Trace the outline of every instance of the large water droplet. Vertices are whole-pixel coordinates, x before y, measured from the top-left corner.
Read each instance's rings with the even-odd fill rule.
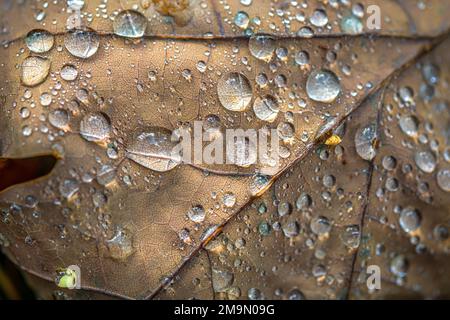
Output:
[[[23,61],[21,68],[21,79],[22,83],[26,86],[35,86],[41,84],[46,79],[48,75],[50,70],[51,64],[50,60],[46,58],[37,56],[30,56]]]
[[[83,138],[89,141],[99,142],[107,140],[109,138],[111,131],[111,125],[109,119],[105,114],[98,112],[92,113],[85,115],[80,123],[80,133]]]
[[[172,138],[172,132],[167,129],[159,127],[151,127],[137,135],[132,142],[126,149],[128,158],[141,165],[152,170],[162,172],[168,171],[174,168],[181,163],[181,157],[179,153],[175,153],[175,148],[179,142]]]
[[[340,82],[337,76],[331,71],[321,69],[323,70],[316,70],[311,73],[308,78],[306,86],[306,91],[308,95],[312,100],[326,103],[330,103],[336,99],[339,94],[341,90]]]
[[[279,110],[278,102],[277,101],[273,96],[268,95],[263,98],[259,97],[255,99],[255,101],[253,105],[253,109],[257,118],[261,120],[269,122],[273,122],[276,118],[278,114]]]
[[[85,30],[73,30],[68,32],[65,37],[64,42],[66,49],[74,56],[80,58],[86,59],[94,55],[97,51],[99,47],[99,37],[96,32],[92,30],[87,29]]]
[[[224,75],[219,81],[217,87],[218,97],[220,101],[224,108],[231,111],[243,111],[247,108],[251,101],[253,96],[252,89],[251,85],[248,79],[243,74],[234,72]]]
[[[53,48],[54,42],[54,36],[49,32],[45,30],[32,30],[26,35],[25,42],[30,51],[37,53],[42,53],[47,52]]]
[[[144,15],[139,12],[131,10],[126,10],[119,13],[115,19],[113,25],[114,33],[119,36],[130,38],[139,38],[143,36],[145,32],[147,25],[147,19]]]

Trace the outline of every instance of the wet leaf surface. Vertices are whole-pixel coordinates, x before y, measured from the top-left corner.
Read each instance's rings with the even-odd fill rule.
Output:
[[[246,7],[235,0],[224,6],[215,2],[185,1],[190,5],[173,8],[165,1],[117,1],[102,8],[99,1],[86,2],[83,24],[92,29],[66,32],[66,2],[43,9],[39,1],[24,5],[4,0],[0,22],[8,27],[1,39],[14,40],[3,45],[0,67],[3,77],[0,88],[2,114],[1,123],[0,157],[8,160],[54,154],[59,159],[49,175],[20,184],[12,183],[0,195],[0,242],[6,255],[30,275],[30,281],[42,298],[120,298],[289,299],[422,297],[433,298],[448,295],[448,284],[440,280],[448,264],[449,145],[447,30],[445,15],[450,10],[445,1],[429,1],[423,9],[413,1],[379,1],[381,12],[386,14],[382,29],[370,36],[368,30],[345,36],[339,26],[344,14],[358,16],[360,7],[311,5],[303,9],[272,1]],[[170,134],[181,127],[193,130],[196,120],[213,127],[216,137],[222,138],[226,129],[278,129],[285,152],[278,167],[260,163],[248,166],[180,162],[167,154]],[[57,269],[77,264],[82,270],[81,291],[59,290],[54,283]],[[382,267],[383,291],[367,293],[365,267],[373,263]],[[234,19],[239,9],[254,18],[258,14],[262,24],[251,22],[250,31],[238,27],[246,23],[245,15]],[[309,40],[296,33],[302,25],[310,25],[314,33]],[[11,17],[40,16],[45,16],[20,25],[10,21]],[[325,11],[330,27],[318,27]],[[149,19],[142,39],[142,14]],[[272,36],[250,36],[250,32],[271,32]],[[40,32],[28,33],[33,29],[47,29],[51,34]]]

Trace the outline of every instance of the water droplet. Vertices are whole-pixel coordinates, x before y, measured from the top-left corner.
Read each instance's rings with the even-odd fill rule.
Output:
[[[114,33],[119,36],[130,38],[139,38],[143,36],[147,27],[147,19],[144,15],[139,12],[132,10],[124,10],[118,14],[114,21],[113,25]]]
[[[37,56],[30,56],[23,61],[21,68],[21,80],[24,85],[32,87],[41,84],[46,79],[48,75],[50,70],[51,64],[50,60],[46,58]]]
[[[99,47],[100,42],[99,37],[96,32],[92,30],[87,29],[85,30],[72,30],[67,33],[65,37],[64,42],[66,49],[74,56],[79,58],[86,59],[94,55],[97,51]]]
[[[52,102],[52,97],[49,93],[43,92],[45,93],[42,93],[39,99],[42,106],[49,106]]]
[[[111,258],[119,260],[123,260],[129,257],[134,251],[133,245],[133,241],[132,237],[127,230],[121,228],[117,228],[116,232],[112,238],[106,241],[106,244],[109,251]]]
[[[323,70],[316,70],[311,73],[308,78],[306,86],[306,91],[308,95],[312,100],[326,103],[330,103],[336,99],[339,94],[341,90],[340,82],[336,75],[331,71],[321,69]]]
[[[397,164],[397,160],[392,156],[385,156],[382,161],[382,164],[383,168],[389,171],[390,171],[394,170]]]
[[[303,193],[297,198],[296,202],[296,206],[298,210],[303,210],[310,207],[312,205],[312,201],[311,196],[305,193]]]
[[[256,117],[263,121],[272,122],[275,120],[278,114],[279,110],[278,102],[277,101],[273,96],[269,95],[268,95],[263,98],[257,97],[254,102],[253,107]]]
[[[243,11],[238,11],[235,16],[234,21],[235,25],[242,29],[246,29],[248,26],[250,21],[249,17],[247,13]]]
[[[48,117],[50,124],[59,129],[64,129],[67,127],[69,120],[69,115],[67,111],[63,109],[55,109],[57,110],[53,110],[49,113]]]
[[[437,183],[438,185],[443,191],[450,192],[450,170],[448,169],[441,169],[437,174]]]
[[[60,185],[59,186],[59,190],[62,196],[67,199],[71,199],[79,190],[79,184],[77,180],[73,179],[67,179],[63,181],[62,181]]]
[[[431,63],[425,63],[422,69],[422,73],[423,77],[428,84],[431,85],[435,85],[438,83],[440,76],[440,72],[439,68],[435,65]]]
[[[236,203],[236,197],[234,193],[228,192],[223,195],[222,201],[225,206],[229,208],[233,207]]]
[[[340,23],[340,27],[342,31],[342,32],[350,34],[360,34],[363,30],[363,24],[361,20],[357,17],[353,15],[349,15],[344,17],[343,17]]]
[[[412,208],[406,208],[404,209],[403,209],[400,215],[399,222],[402,229],[407,233],[412,232],[418,229],[421,223],[421,218],[420,213],[416,210]]]
[[[321,27],[325,26],[328,22],[328,18],[326,13],[325,11],[321,9],[318,9],[314,11],[310,18],[310,22],[315,26],[317,27]]]
[[[348,247],[352,249],[355,249],[359,247],[360,241],[360,229],[358,225],[353,225],[345,227],[344,231],[340,234],[340,238],[344,244]]]
[[[180,154],[174,152],[178,142],[172,136],[172,132],[167,129],[159,127],[150,127],[144,131],[137,134],[137,135],[132,142],[126,149],[126,157],[151,170],[162,172],[168,171],[176,167],[181,162],[181,158]]]
[[[295,61],[297,64],[302,66],[307,65],[310,63],[310,57],[308,52],[304,51],[299,51],[295,56]]]
[[[305,26],[305,27],[300,28],[297,33],[298,36],[302,38],[311,38],[315,35],[314,34],[313,30],[309,27]]]
[[[234,275],[231,272],[213,269],[212,270],[212,280],[213,288],[215,292],[223,292],[227,290],[232,284],[234,279]]]
[[[80,133],[82,137],[88,141],[98,142],[107,140],[110,136],[111,130],[111,125],[108,117],[104,114],[100,112],[91,113],[84,116],[80,123]]]
[[[266,236],[270,234],[271,227],[270,226],[268,223],[263,221],[258,226],[258,231],[261,235]]]
[[[407,273],[408,267],[409,269],[409,264],[407,260],[403,255],[399,255],[392,260],[390,264],[390,271],[395,275],[399,277],[405,277]]]
[[[47,52],[53,48],[54,42],[54,36],[49,32],[45,30],[32,30],[26,35],[25,42],[30,51],[37,53],[43,53]]]
[[[269,177],[259,174],[255,174],[252,178],[250,185],[250,191],[253,196],[256,196],[262,194],[270,185],[270,181]]]
[[[288,140],[294,137],[295,133],[295,129],[293,125],[291,123],[285,122],[281,122],[277,127],[277,132],[280,138],[284,140]]]
[[[298,222],[296,221],[291,221],[284,225],[282,229],[285,236],[289,238],[292,238],[297,236],[300,232],[300,226]]]
[[[305,296],[304,295],[301,291],[297,289],[292,289],[288,294],[288,300],[306,300]]]
[[[219,81],[217,87],[218,96],[219,100],[225,109],[232,111],[243,111],[247,108],[251,101],[253,96],[252,89],[251,85],[249,81],[243,74],[234,72],[224,75]]]
[[[113,167],[109,165],[102,165],[100,169],[98,170],[96,178],[98,183],[101,185],[105,186],[111,183],[115,180],[116,176],[116,169]]]
[[[415,155],[415,162],[419,169],[426,173],[431,173],[435,170],[436,166],[436,159],[434,155],[429,151],[417,151]]]
[[[206,216],[205,210],[204,210],[203,206],[199,205],[195,205],[197,206],[194,206],[189,210],[187,214],[190,220],[196,223],[200,223],[204,221]]]
[[[264,34],[255,34],[250,37],[249,42],[249,49],[251,54],[256,58],[267,62],[271,60],[275,50],[276,46],[276,42],[274,37],[270,35]]]
[[[320,236],[321,235],[325,235],[329,233],[331,229],[331,224],[327,217],[320,216],[312,219],[310,225],[312,232]]]
[[[256,288],[250,288],[248,291],[247,295],[249,300],[262,300],[263,298],[263,296],[260,290]]]
[[[69,64],[67,64],[63,66],[60,72],[61,77],[63,80],[70,81],[75,81],[78,76],[78,72],[77,68],[73,65]]]
[[[416,137],[419,129],[419,120],[414,116],[402,116],[399,121],[400,128],[403,132],[405,134],[410,137]]]
[[[83,0],[67,0],[67,6],[73,10],[80,10],[84,7],[85,1]]]
[[[278,214],[280,217],[285,216],[291,213],[292,209],[291,205],[289,202],[283,201],[278,204],[277,209]]]
[[[376,156],[376,151],[375,144],[377,137],[377,131],[375,122],[363,127],[358,129],[355,135],[355,147],[358,154],[362,159],[370,161]]]

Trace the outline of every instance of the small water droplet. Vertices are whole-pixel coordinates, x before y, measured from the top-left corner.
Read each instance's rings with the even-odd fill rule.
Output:
[[[67,64],[63,66],[60,72],[61,77],[63,80],[70,81],[75,81],[78,76],[78,72],[77,68],[73,65],[69,64]]]
[[[326,13],[325,11],[321,9],[318,9],[314,11],[310,18],[310,23],[317,27],[321,27],[325,26],[328,22],[328,18]]]
[[[419,169],[426,173],[431,173],[435,170],[436,166],[436,159],[434,155],[429,151],[417,151],[415,155],[415,162]]]
[[[230,208],[234,206],[236,203],[236,197],[234,193],[228,192],[223,195],[222,201],[225,206],[226,207]]]
[[[412,232],[418,229],[420,225],[421,221],[421,217],[419,212],[416,210],[412,208],[407,208],[403,209],[400,215],[399,222],[402,229],[407,233]]]
[[[194,206],[189,210],[187,214],[190,220],[196,223],[200,223],[204,221],[206,216],[205,210],[204,210],[203,206],[199,205],[195,205],[197,206]]]
[[[377,131],[375,122],[363,127],[358,129],[355,135],[355,147],[358,154],[362,159],[370,161],[376,156],[376,151],[375,144],[377,137]]]
[[[358,225],[352,225],[350,226],[346,226],[344,230],[340,235],[340,237],[343,243],[348,247],[352,249],[355,249],[359,247],[360,243],[360,229]]]
[[[450,192],[450,170],[448,169],[441,169],[437,174],[437,183],[438,185],[443,191]]]

